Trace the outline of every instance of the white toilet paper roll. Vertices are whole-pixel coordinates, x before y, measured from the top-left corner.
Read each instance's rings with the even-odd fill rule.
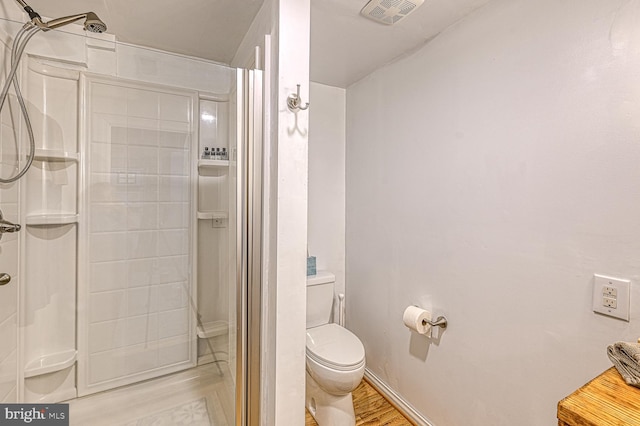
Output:
[[[429,333],[431,326],[426,322],[431,320],[431,313],[419,307],[415,306],[410,306],[405,309],[403,316],[403,321],[406,327],[417,332],[421,334],[425,334]]]

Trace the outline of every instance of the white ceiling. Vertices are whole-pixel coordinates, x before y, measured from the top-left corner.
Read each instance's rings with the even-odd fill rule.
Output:
[[[53,18],[94,10],[106,23],[109,30],[120,41],[212,60],[229,64],[238,47],[264,0],[26,0],[42,16]],[[339,87],[346,87],[378,68],[420,47],[443,30],[474,10],[486,4],[489,0],[428,0],[412,14],[393,26],[386,26],[362,17],[359,12],[369,0],[311,0],[311,80]]]
[[[32,8],[43,16],[53,18],[91,11],[95,12],[108,26],[108,33],[115,34],[119,41],[212,60],[223,63],[230,63],[238,47],[264,0],[54,0],[25,0]]]
[[[360,16],[360,10],[367,4],[369,0],[312,0],[311,21],[311,80],[339,87],[346,87],[380,67],[391,62],[395,59],[414,51],[445,29],[476,9],[486,4],[490,0],[428,0],[411,14],[393,26],[384,25]]]

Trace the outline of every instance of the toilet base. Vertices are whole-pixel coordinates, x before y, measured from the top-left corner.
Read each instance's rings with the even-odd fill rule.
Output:
[[[306,407],[317,422],[319,426],[355,426],[355,415],[352,396],[351,392],[345,395],[332,395],[323,390],[307,371],[306,373],[306,386],[305,403]]]

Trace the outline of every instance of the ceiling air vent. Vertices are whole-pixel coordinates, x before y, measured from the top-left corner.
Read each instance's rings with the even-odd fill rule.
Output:
[[[401,20],[417,9],[421,5],[423,4],[424,0],[372,0],[362,9],[361,14],[366,17],[375,21],[388,25],[392,25]]]

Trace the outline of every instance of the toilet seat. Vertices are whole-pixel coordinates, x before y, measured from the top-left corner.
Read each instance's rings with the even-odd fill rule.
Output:
[[[335,324],[331,323],[316,327],[307,330],[306,345],[306,353],[309,358],[319,364],[332,369],[342,371],[349,371],[356,370],[364,366],[365,360],[365,352],[362,344],[358,337],[345,328]]]

